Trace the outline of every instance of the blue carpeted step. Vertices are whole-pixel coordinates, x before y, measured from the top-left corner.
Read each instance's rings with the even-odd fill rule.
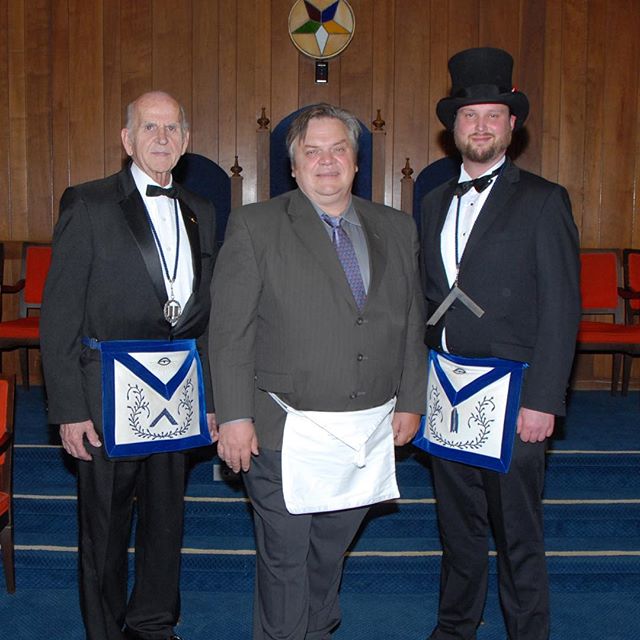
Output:
[[[563,454],[551,452],[547,457],[547,473],[545,479],[545,498],[596,499],[616,498],[621,499],[640,498],[640,453],[594,454],[587,453]]]
[[[408,554],[401,557],[349,556],[345,564],[345,574],[342,589],[347,591],[368,592],[399,592],[414,593],[422,591],[430,592],[438,590],[438,582],[434,578],[439,575],[440,556],[412,556]],[[553,556],[547,558],[550,586],[552,590],[573,592],[583,590],[597,590],[613,592],[637,591],[640,578],[640,563],[637,556],[610,555],[589,556],[585,555]],[[490,557],[490,574],[496,575],[496,558]],[[490,583],[495,589],[495,579]]]
[[[547,550],[629,550],[640,549],[640,501],[633,503],[579,503],[545,504],[545,533]],[[410,502],[375,504],[367,518],[355,545],[355,550],[406,551],[440,550],[440,546],[434,505],[432,501]],[[184,546],[195,549],[254,549],[252,522],[249,504],[243,500],[201,500],[187,499],[185,507],[185,527]],[[16,541],[22,545],[35,545],[39,544],[75,546],[77,538],[76,500],[24,497],[18,496],[15,501]]]
[[[637,619],[640,585],[640,434],[638,427],[638,393],[616,399],[603,392],[579,392],[572,394],[567,420],[559,425],[549,455],[544,509],[547,553],[553,604],[552,637],[592,640],[602,637],[599,620],[604,608],[612,621],[618,616],[617,631],[608,625],[605,636],[614,640],[635,640],[640,637],[640,624]],[[428,457],[407,446],[398,451],[398,477],[403,497],[415,500],[377,506],[347,558],[343,586],[346,621],[355,620],[358,599],[366,613],[360,624],[342,626],[335,639],[346,639],[424,637],[433,623],[437,596],[440,555]],[[82,638],[77,603],[77,523],[73,463],[62,453],[56,428],[47,427],[41,388],[19,389],[16,402],[15,515],[18,594],[0,600],[0,612],[18,610],[11,604],[31,591],[44,595],[46,602],[58,602],[56,594],[65,594],[75,609],[66,604],[60,627],[45,626],[48,637]],[[208,448],[192,453],[193,468],[189,478],[182,571],[184,614],[197,596],[216,614],[236,596],[246,619],[250,612],[255,559],[250,515],[240,481],[214,481],[215,448]],[[495,580],[496,559],[492,556],[487,624],[479,629],[478,640],[497,640],[505,636],[498,609]],[[370,618],[392,602],[394,623],[383,628]],[[195,632],[185,626],[187,637],[214,637],[220,633],[206,633],[207,615]],[[412,634],[396,622],[399,614],[420,622]],[[242,627],[227,625],[228,637],[246,637],[249,623]],[[41,611],[42,595],[34,600]],[[576,448],[592,452],[575,453]],[[370,623],[377,625],[372,635]]]
[[[20,494],[50,495],[55,496],[76,495],[76,485],[75,463],[59,445],[17,445],[14,450],[14,492]],[[231,481],[213,480],[213,463],[209,461],[194,461],[194,466],[189,477],[189,486],[194,486],[193,495],[205,495],[211,497],[226,497],[233,498],[243,495],[242,483],[232,476]]]
[[[626,396],[613,396],[607,391],[573,391],[568,398],[567,407],[567,417],[558,421],[552,442],[554,449],[570,449],[603,450],[620,449],[640,451],[640,429],[638,429],[638,414],[640,406],[639,392],[635,391]],[[28,391],[18,385],[16,390],[15,417],[17,442],[23,444],[59,444],[58,428],[47,424],[44,390],[39,386],[32,386]]]
[[[344,592],[340,603],[344,614],[342,623],[333,636],[337,640],[401,640],[424,638],[435,625],[437,606],[437,593],[358,593]],[[551,639],[556,640],[636,640],[640,637],[640,604],[634,593],[595,591],[551,592]],[[0,600],[0,614],[3,630],[16,639],[51,638],[69,640],[85,640],[86,636],[81,624],[77,590],[74,585],[66,589],[45,589],[21,587],[15,595]],[[181,620],[176,631],[189,640],[210,640],[216,638],[249,638],[251,634],[252,595],[248,592],[220,593],[196,590],[183,590]],[[483,623],[478,631],[477,640],[504,640],[506,636],[498,596],[490,592],[487,600]],[[601,631],[606,625],[606,637]]]
[[[568,498],[573,499],[623,499],[640,498],[640,454],[569,454],[551,453],[547,456],[548,464],[544,497],[552,499]],[[61,448],[20,446],[15,451],[14,489],[16,493],[62,495],[75,494],[75,479],[72,462],[65,456]],[[414,499],[433,497],[432,485],[427,456],[419,452],[399,459],[397,466],[397,474],[402,497]],[[205,461],[196,463],[190,472],[187,495],[203,497],[237,497],[242,495],[242,483],[234,480],[230,482],[214,480],[214,464],[223,469],[218,463]]]
[[[437,593],[441,555],[437,553],[424,554],[409,553],[382,556],[355,552],[347,557],[342,585],[343,593]],[[640,563],[637,556],[572,554],[574,555],[550,555],[547,562],[551,589],[556,592],[603,591],[611,593],[637,592],[640,576]],[[215,592],[243,592],[252,590],[256,555],[252,553],[213,552],[206,554],[184,552],[182,562],[182,589]],[[76,552],[18,548],[16,552],[16,570],[20,582],[34,588],[64,589],[77,580],[77,556]],[[489,559],[490,574],[496,576],[496,559],[492,555]],[[491,578],[490,589],[495,592],[495,579]],[[134,556],[130,553],[130,569]]]
[[[14,449],[14,493],[58,495],[75,495],[76,489],[75,474],[73,470],[74,464],[64,453],[63,449],[58,446],[32,445],[16,445]]]

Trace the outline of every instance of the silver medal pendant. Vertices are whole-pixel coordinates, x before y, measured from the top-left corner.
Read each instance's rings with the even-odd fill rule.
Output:
[[[179,302],[172,298],[167,301],[164,306],[164,316],[167,322],[174,324],[179,318],[182,312],[181,306]]]

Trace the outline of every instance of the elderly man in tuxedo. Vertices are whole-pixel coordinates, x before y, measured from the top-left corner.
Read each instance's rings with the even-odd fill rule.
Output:
[[[351,195],[360,126],[354,115],[325,103],[301,111],[290,127],[286,143],[298,188],[266,202],[243,207],[232,214],[214,275],[210,344],[213,381],[219,429],[218,455],[235,471],[242,470],[254,513],[257,561],[253,639],[287,638],[293,640],[329,638],[340,620],[338,594],[344,555],[371,503],[398,495],[395,481],[393,444],[408,443],[417,429],[425,395],[423,302],[419,282],[416,229],[410,216]]]
[[[68,188],[63,195],[53,241],[53,258],[45,289],[41,322],[41,344],[51,423],[59,424],[63,448],[77,460],[80,527],[80,572],[82,612],[89,640],[115,640],[122,639],[165,640],[177,637],[172,630],[179,617],[179,579],[185,473],[185,452],[165,452],[125,459],[110,458],[105,452],[104,442],[100,353],[91,347],[106,341],[170,341],[183,338],[200,340],[210,433],[216,436],[206,345],[210,300],[210,289],[215,253],[215,213],[212,204],[172,183],[171,171],[188,146],[189,132],[184,110],[174,98],[160,91],[144,94],[129,105],[121,142],[133,162],[114,176]],[[127,554],[134,501],[137,514],[134,588],[127,599]]]
[[[512,59],[507,52],[489,47],[461,51],[448,61],[453,87],[450,95],[437,104],[437,116],[452,133],[463,160],[460,176],[428,193],[422,204],[422,265],[428,309],[427,346],[461,357],[493,357],[526,363],[510,469],[506,474],[433,456],[432,465],[443,551],[438,622],[430,640],[474,640],[481,619],[487,590],[489,528],[491,524],[498,554],[499,588],[509,640],[546,640],[549,632],[549,612],[541,501],[544,479],[546,441],[553,433],[555,416],[565,413],[565,397],[580,313],[578,237],[566,189],[518,168],[505,155],[515,129],[522,127],[530,107],[525,94],[511,87]],[[450,305],[444,301],[452,290],[464,293],[466,302],[458,298]],[[436,322],[433,313],[444,307],[444,315]]]

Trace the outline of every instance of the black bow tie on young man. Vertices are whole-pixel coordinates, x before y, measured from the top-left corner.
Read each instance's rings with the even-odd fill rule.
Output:
[[[174,186],[165,188],[155,185],[147,185],[146,192],[146,196],[151,197],[164,196],[175,199],[178,197],[177,189]]]
[[[475,188],[478,193],[482,192],[484,190],[492,183],[494,178],[500,173],[502,166],[490,174],[479,177],[475,179],[458,183],[454,191],[454,196],[460,197],[468,192],[471,188]]]

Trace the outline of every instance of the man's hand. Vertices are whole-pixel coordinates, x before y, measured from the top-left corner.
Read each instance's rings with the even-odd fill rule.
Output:
[[[247,473],[250,467],[251,455],[259,455],[258,440],[255,431],[254,423],[250,420],[239,420],[221,424],[218,428],[218,444],[217,446],[218,456],[237,474],[241,469]]]
[[[394,438],[394,444],[397,446],[401,446],[408,443],[415,435],[419,426],[421,416],[418,414],[403,412],[395,412],[392,421],[392,427]]]
[[[517,432],[523,442],[541,442],[552,435],[554,428],[555,418],[554,414],[547,413],[521,407],[517,421]]]
[[[215,413],[207,413],[206,415],[208,430],[211,437],[212,442],[214,443],[218,441],[219,434],[218,429],[218,425],[217,425]]]
[[[60,425],[60,434],[63,446],[66,452],[72,456],[80,460],[91,461],[92,457],[87,450],[82,439],[85,435],[90,444],[95,447],[100,447],[102,444],[95,429],[92,420],[76,423],[66,423]]]

